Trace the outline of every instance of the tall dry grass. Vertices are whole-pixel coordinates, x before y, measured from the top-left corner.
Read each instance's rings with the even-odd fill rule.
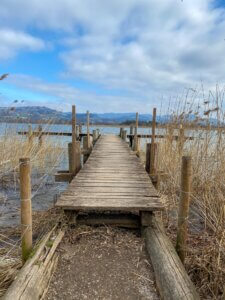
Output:
[[[224,118],[225,114],[223,102],[224,98],[224,90],[220,90],[218,87],[214,93],[210,92],[207,96],[194,90],[189,91],[184,100],[180,101],[178,106],[169,108],[170,120],[166,127],[166,138],[159,141],[158,166],[158,170],[164,171],[161,180],[160,191],[166,200],[167,208],[166,224],[172,227],[176,225],[177,215],[177,210],[180,192],[181,159],[183,155],[191,155],[193,163],[193,179],[191,199],[191,207],[189,223],[191,229],[189,238],[188,255],[186,262],[186,266],[191,277],[195,283],[203,299],[222,299],[225,295],[224,284],[225,286],[225,125]],[[184,136],[195,136],[194,140],[185,140]],[[179,135],[178,141],[173,141],[173,135]],[[199,124],[204,124],[204,128],[199,126]]]
[[[23,157],[30,157],[32,170],[32,185],[35,189],[34,196],[48,181],[49,177],[53,177],[56,170],[65,156],[65,149],[60,139],[55,139],[51,137],[45,136],[41,145],[40,144],[38,138],[30,138],[17,135],[16,131],[6,129],[0,137],[0,192],[2,188],[6,194],[7,190],[13,188],[17,189],[19,185],[19,159]],[[3,294],[16,275],[18,270],[21,266],[20,227],[8,229],[0,229],[0,298]],[[60,215],[49,212],[45,213],[41,212],[34,213],[33,218],[33,234],[36,240],[38,240],[48,228],[48,224],[55,222]],[[5,204],[0,202],[0,206]],[[1,213],[1,206],[0,207],[0,215]]]
[[[32,174],[41,177],[47,175],[53,175],[57,167],[60,163],[64,157],[65,149],[60,139],[54,139],[51,137],[43,136],[43,142],[40,146],[38,137],[34,137],[30,139],[25,136],[20,136],[13,130],[6,130],[0,138],[0,188],[12,184],[18,184],[18,175],[19,159],[23,157],[30,157],[32,168]]]

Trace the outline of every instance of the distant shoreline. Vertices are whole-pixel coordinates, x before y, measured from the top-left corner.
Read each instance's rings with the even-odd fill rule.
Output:
[[[1,124],[5,123],[8,124],[29,124],[44,125],[48,124],[49,125],[71,125],[71,122],[61,122],[45,121],[45,120],[33,122],[25,121],[0,121]],[[108,127],[111,128],[111,127],[118,128],[124,128],[135,127],[135,123],[126,124],[110,123],[112,124],[96,123],[91,123],[90,126]],[[206,130],[209,128],[206,126],[199,126],[201,125],[195,126],[190,126],[186,125],[184,129],[193,130]],[[166,123],[162,124],[158,123],[156,128],[160,128],[165,129],[169,124],[170,123]],[[151,124],[139,124],[138,127],[141,128],[152,128]],[[211,125],[209,129],[214,130],[225,129],[225,127],[219,127]],[[86,126],[86,124],[82,122],[77,122],[77,125],[81,124],[82,126]],[[174,129],[179,129],[179,124],[176,128],[175,126]]]

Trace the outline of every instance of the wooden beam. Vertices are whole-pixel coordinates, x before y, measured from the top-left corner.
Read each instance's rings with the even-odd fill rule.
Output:
[[[139,228],[140,226],[140,218],[138,215],[130,214],[112,213],[108,214],[88,213],[90,214],[80,215],[79,213],[76,219],[76,224],[93,226],[100,225],[105,225],[121,227],[128,228]]]
[[[58,254],[56,250],[64,235],[64,231],[60,230],[58,232],[55,230],[56,226],[42,239],[33,255],[30,259],[29,258],[23,267],[18,273],[15,279],[3,297],[3,300],[17,300],[44,299],[45,294],[57,264],[58,258]],[[51,247],[48,245],[51,244]]]
[[[171,300],[200,300],[200,298],[184,267],[177,254],[172,244],[166,235],[163,228],[162,224],[156,218],[153,213],[152,218],[152,225],[144,229],[143,231],[145,239],[147,251],[150,257],[154,270],[157,285],[160,295],[162,299]]]
[[[73,173],[69,173],[70,172],[66,173],[56,173],[55,176],[55,182],[71,182],[74,176]]]

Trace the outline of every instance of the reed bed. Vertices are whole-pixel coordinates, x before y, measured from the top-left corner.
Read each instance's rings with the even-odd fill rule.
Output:
[[[183,155],[191,155],[193,164],[193,177],[189,225],[190,230],[187,253],[186,267],[199,292],[203,299],[224,299],[225,295],[225,290],[224,286],[225,280],[225,124],[224,120],[225,112],[223,108],[224,91],[217,88],[215,93],[210,92],[206,100],[205,95],[201,99],[198,91],[194,90],[185,97],[185,101],[180,101],[180,106],[175,109],[170,106],[169,113],[171,117],[166,129],[166,138],[159,141],[159,147],[157,162],[157,168],[161,173],[160,192],[165,200],[167,205],[167,211],[164,217],[165,224],[174,241],[176,234],[177,212],[180,190],[181,159]],[[195,136],[194,140],[185,140],[185,136]],[[176,142],[173,139],[173,135],[178,134],[179,138]]]
[[[23,157],[30,157],[31,161],[32,169],[32,173],[33,177],[35,174],[39,176],[44,175],[53,175],[55,171],[65,157],[66,150],[63,146],[62,142],[58,139],[46,136],[42,137],[43,141],[41,145],[39,142],[39,139],[34,137],[29,139],[28,137],[24,136],[20,136],[13,130],[9,129],[5,129],[4,134],[0,138],[0,184],[3,187],[9,185],[13,183],[14,185],[18,183],[18,176],[19,159]]]
[[[34,191],[33,195],[37,194],[39,190],[41,190],[45,184],[53,183],[53,176],[55,172],[59,167],[61,163],[65,158],[66,149],[60,139],[56,139],[46,136],[43,139],[42,143],[40,143],[38,138],[30,138],[23,136],[18,136],[15,130],[12,130],[7,127],[0,138],[0,188],[7,196],[7,191],[13,190],[18,190],[19,182],[19,176],[18,172],[19,168],[19,159],[23,157],[30,157],[32,169],[32,187]],[[21,249],[20,226],[16,227],[10,228],[0,228],[0,297],[2,296],[15,277],[22,265],[21,260]],[[46,231],[61,218],[61,214],[53,209],[51,209],[45,212],[33,212],[33,234],[35,243],[37,243]],[[5,199],[0,199],[4,201],[0,205],[4,205]]]

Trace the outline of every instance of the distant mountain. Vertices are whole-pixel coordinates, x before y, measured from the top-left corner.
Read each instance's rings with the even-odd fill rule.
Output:
[[[37,123],[45,122],[64,123],[71,123],[71,112],[61,112],[47,107],[35,106],[25,106],[23,107],[0,107],[0,122],[14,122]],[[90,123],[107,124],[111,124],[128,122],[134,122],[136,118],[136,113],[90,113]],[[139,114],[139,122],[148,122],[152,120],[152,115],[148,114]],[[77,113],[77,122],[86,123],[86,113]],[[157,121],[163,122],[168,118],[165,116],[157,119]]]
[[[71,122],[71,112],[61,112],[47,107],[37,106],[25,106],[21,107],[0,107],[0,122],[35,123],[50,123],[48,122],[63,124]],[[90,113],[90,124],[127,124],[134,123],[136,118],[136,113]],[[139,124],[144,123],[148,123],[152,121],[152,114],[139,114]],[[157,116],[157,123],[167,123],[171,118],[168,114],[163,116]],[[77,113],[77,123],[86,123],[86,113]],[[193,121],[194,115],[189,115],[188,118],[189,121]],[[210,119],[211,124],[216,125],[216,119]],[[204,122],[201,122],[201,125],[204,125]]]

